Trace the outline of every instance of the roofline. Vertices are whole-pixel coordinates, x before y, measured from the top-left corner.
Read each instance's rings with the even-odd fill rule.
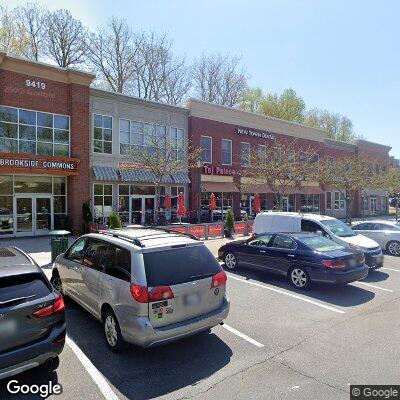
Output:
[[[325,138],[325,145],[330,148],[336,149],[337,150],[350,151],[355,152],[358,146],[354,143],[345,142],[334,139],[329,138]]]
[[[81,84],[82,85],[89,86],[95,78],[94,74],[87,72],[70,68],[65,68],[50,64],[37,61],[34,61],[15,56],[11,56],[4,52],[0,52],[0,69],[7,70],[26,75],[32,75],[41,78],[67,83]]]
[[[189,111],[186,107],[172,105],[162,102],[151,100],[141,98],[136,96],[125,94],[103,89],[90,87],[90,96],[96,96],[125,102],[137,105],[145,106],[149,107],[158,108],[166,111],[175,112],[189,116]]]
[[[389,152],[392,148],[391,146],[385,145],[375,142],[370,141],[363,139],[357,139],[353,142],[358,146],[359,143],[364,143],[366,144],[375,146],[380,147],[385,149]]]

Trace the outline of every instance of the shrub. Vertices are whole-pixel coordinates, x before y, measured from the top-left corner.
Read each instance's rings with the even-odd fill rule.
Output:
[[[225,224],[224,222],[225,229],[229,230],[231,232],[235,231],[234,230],[234,214],[232,210],[233,209],[228,209],[228,210],[226,214]]]
[[[122,228],[122,225],[119,217],[117,213],[113,211],[112,211],[108,218],[109,226],[110,229]]]

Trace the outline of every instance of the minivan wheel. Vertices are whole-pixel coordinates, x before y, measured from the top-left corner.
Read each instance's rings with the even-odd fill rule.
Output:
[[[294,267],[290,270],[288,275],[290,283],[295,287],[299,289],[308,289],[311,285],[311,281],[307,272],[301,267],[295,266],[297,267]]]
[[[116,317],[114,312],[110,309],[105,312],[103,322],[103,327],[107,346],[111,351],[115,352],[119,352],[125,347],[125,343],[122,337],[121,332],[118,321]]]
[[[390,241],[387,245],[387,249],[390,254],[394,256],[400,256],[400,242],[396,241]]]
[[[236,256],[232,253],[229,252],[225,254],[224,258],[224,262],[226,267],[231,270],[235,270],[237,267],[237,261]]]

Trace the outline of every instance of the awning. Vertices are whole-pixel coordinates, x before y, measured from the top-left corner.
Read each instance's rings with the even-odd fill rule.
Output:
[[[252,193],[250,194],[257,193],[273,193],[272,189],[271,188],[268,184],[261,184],[259,185],[242,185],[242,192],[247,193]]]
[[[232,182],[213,182],[203,181],[202,184],[203,189],[205,192],[209,192],[216,193],[223,192],[230,193],[235,192],[239,192],[239,190],[236,185]]]
[[[121,176],[121,180],[125,182],[138,182],[155,183],[157,180],[156,176],[153,172],[144,170],[130,169],[120,169],[119,172]],[[170,175],[166,175],[162,181],[165,183],[174,183]]]
[[[118,181],[119,179],[118,175],[118,171],[112,167],[108,166],[92,166],[92,170],[95,178],[96,180],[107,181]]]
[[[173,174],[171,176],[174,182],[180,184],[188,184],[191,182],[189,178],[188,173],[184,172],[181,172]]]
[[[300,192],[302,194],[324,194],[324,192],[320,187],[316,187],[308,186],[310,187],[304,186],[306,187],[301,187]]]

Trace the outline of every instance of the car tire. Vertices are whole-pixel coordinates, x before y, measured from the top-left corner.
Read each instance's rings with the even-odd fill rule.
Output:
[[[63,295],[64,295],[62,286],[62,282],[58,272],[54,272],[50,280],[50,282],[54,289],[56,290]]]
[[[233,270],[237,269],[238,264],[237,259],[234,253],[230,252],[226,252],[224,256],[224,263],[227,269],[229,270]]]
[[[126,347],[126,343],[123,338],[121,332],[119,324],[116,316],[112,309],[109,309],[105,311],[103,319],[103,330],[107,347],[112,351],[117,353]]]
[[[386,248],[389,254],[393,256],[400,256],[400,242],[398,241],[390,241],[389,243],[388,241]]]
[[[308,273],[307,272],[303,267],[299,266],[295,266],[290,269],[288,273],[288,277],[290,284],[294,287],[298,289],[305,290],[310,288],[311,286],[311,280]]]
[[[58,356],[54,358],[51,358],[53,359],[47,361],[44,365],[45,370],[49,373],[50,373],[54,371],[59,367],[60,361],[59,357]]]

